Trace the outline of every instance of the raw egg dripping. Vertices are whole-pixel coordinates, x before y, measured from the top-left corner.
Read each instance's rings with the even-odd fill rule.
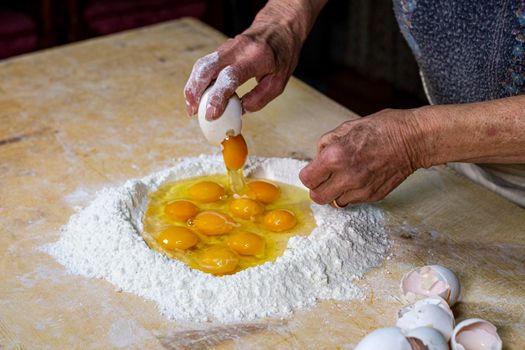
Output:
[[[247,145],[242,134],[229,136],[222,141],[222,151],[224,163],[228,173],[230,188],[234,193],[241,193],[245,187],[245,183],[242,169],[246,161],[248,153]]]
[[[244,165],[246,161],[248,153],[247,145],[244,138],[241,134],[234,136],[230,136],[225,139],[222,143],[223,148],[222,152],[225,165],[228,170],[237,170],[241,169]]]

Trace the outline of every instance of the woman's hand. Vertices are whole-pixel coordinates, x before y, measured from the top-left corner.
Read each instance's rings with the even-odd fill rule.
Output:
[[[303,43],[316,17],[326,0],[270,0],[263,10],[258,14],[251,27],[241,34],[221,45],[216,52],[210,54],[198,60],[195,64],[184,90],[188,114],[193,115],[197,112],[201,96],[208,86],[215,80],[214,84],[210,92],[206,109],[206,118],[210,120],[217,119],[224,111],[227,101],[235,92],[238,87],[251,78],[255,77],[258,83],[256,87],[241,98],[243,111],[252,112],[259,110],[283,92],[286,85],[297,64],[300,51]]]
[[[353,203],[372,202],[382,199],[418,168],[424,168],[449,162],[500,163],[525,164],[525,95],[469,104],[428,106],[409,110],[385,110],[361,119],[345,122],[335,129],[321,137],[316,158],[300,172],[300,179],[310,190],[311,199],[321,204],[334,203],[341,207]]]
[[[313,161],[300,172],[299,176],[304,185],[309,188],[311,199],[320,204],[334,203],[341,207],[354,203],[371,202],[381,200],[395,188],[419,166],[412,140],[416,138],[418,133],[416,129],[411,126],[411,122],[414,118],[412,110],[385,110],[364,118],[345,122],[335,129],[322,136],[319,142],[317,155]]]
[[[228,100],[234,93],[238,87],[251,78],[256,77],[258,84],[254,89],[241,98],[243,110],[250,112],[259,110],[272,100],[282,93],[291,75],[297,64],[301,43],[295,38],[293,34],[271,25],[265,28],[250,29],[223,44],[217,51],[198,60],[195,64],[184,91],[189,115],[194,115],[198,109],[200,98],[205,90],[213,80],[216,80],[210,93],[206,110],[206,118],[210,120],[218,118],[223,112]]]

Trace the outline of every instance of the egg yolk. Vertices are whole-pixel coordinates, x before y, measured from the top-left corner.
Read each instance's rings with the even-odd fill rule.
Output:
[[[228,170],[238,170],[242,168],[245,164],[248,152],[247,145],[242,135],[241,134],[234,136],[230,136],[222,142],[223,150],[222,150],[224,162]]]
[[[218,212],[210,211],[205,211],[198,214],[195,218],[193,222],[194,228],[203,234],[211,236],[220,235],[226,234],[232,230],[236,225],[234,221],[229,217]]]
[[[177,200],[167,204],[164,209],[165,214],[171,219],[184,222],[188,220],[196,215],[198,211],[198,207],[191,202],[184,200]]]
[[[248,188],[248,195],[253,198],[262,203],[267,204],[272,202],[276,200],[280,195],[280,190],[278,186],[272,183],[265,181],[258,180],[256,181],[252,181],[247,184]]]
[[[263,238],[256,234],[249,232],[241,231],[243,232],[236,233],[230,236],[228,243],[229,247],[236,252],[241,255],[256,255],[260,254],[263,250],[265,246],[265,242]]]
[[[189,188],[187,193],[190,198],[203,203],[209,203],[217,201],[221,199],[226,193],[224,188],[220,185],[214,182],[210,181],[203,181],[193,185]]]
[[[232,214],[240,218],[245,219],[251,219],[260,214],[264,211],[264,207],[259,203],[253,200],[244,198],[239,198],[231,201],[230,206],[230,210]]]
[[[239,263],[239,258],[233,251],[228,248],[224,246],[219,245],[215,245],[205,249],[200,252],[197,257],[197,261],[203,270],[211,273],[217,275],[222,275],[234,272],[237,267]]]
[[[199,239],[197,235],[187,228],[174,226],[166,229],[160,232],[156,239],[161,246],[166,249],[169,250],[179,249],[184,250],[194,247],[199,241]]]
[[[267,229],[273,232],[283,232],[289,230],[294,227],[297,223],[297,219],[293,213],[287,210],[279,209],[275,209],[265,214],[263,218],[263,226]]]

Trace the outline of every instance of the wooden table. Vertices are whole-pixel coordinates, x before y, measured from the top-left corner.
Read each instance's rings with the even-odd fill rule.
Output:
[[[525,211],[442,167],[417,172],[380,204],[387,216],[389,229],[394,242],[392,259],[366,275],[361,284],[367,288],[369,296],[366,301],[341,302],[325,301],[311,309],[297,312],[289,320],[265,320],[239,325],[193,324],[167,321],[151,302],[130,294],[117,292],[109,282],[65,274],[63,267],[47,255],[36,250],[42,244],[58,240],[60,228],[78,208],[86,205],[102,187],[117,185],[132,177],[140,177],[173,164],[174,158],[213,152],[202,138],[196,121],[185,116],[182,89],[195,59],[213,51],[225,37],[195,20],[184,19],[63,47],[3,62],[0,69],[0,349],[103,349],[116,348],[157,349],[242,349],[349,349],[371,329],[393,324],[400,306],[398,284],[402,275],[413,267],[429,263],[439,263],[456,270],[464,285],[463,301],[454,308],[460,318],[479,316],[493,321],[499,328],[507,349],[525,349]],[[314,155],[316,140],[323,133],[355,115],[293,78],[283,95],[262,111],[245,118],[245,132],[252,155],[307,158]]]

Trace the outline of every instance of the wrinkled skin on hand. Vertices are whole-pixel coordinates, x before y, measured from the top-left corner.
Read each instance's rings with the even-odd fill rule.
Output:
[[[206,119],[211,120],[219,118],[222,114],[229,98],[233,95],[238,87],[251,78],[255,77],[258,83],[256,87],[241,98],[243,111],[252,112],[259,110],[276,97],[282,93],[291,75],[297,64],[302,42],[297,36],[286,27],[274,24],[270,25],[262,23],[259,25],[253,26],[243,33],[226,42],[215,52],[198,60],[195,64],[184,91],[186,100],[188,114],[193,115],[197,112],[201,96],[208,86],[215,80],[214,85],[210,91],[206,111]]]
[[[320,204],[332,203],[335,199],[337,205],[342,207],[351,204],[377,201],[382,199],[395,188],[418,167],[414,161],[414,150],[406,136],[415,134],[411,129],[409,121],[412,117],[412,110],[385,110],[367,117],[346,122],[321,137],[318,144],[318,151],[315,159],[300,172],[300,178],[304,185],[309,188],[312,200]]]

